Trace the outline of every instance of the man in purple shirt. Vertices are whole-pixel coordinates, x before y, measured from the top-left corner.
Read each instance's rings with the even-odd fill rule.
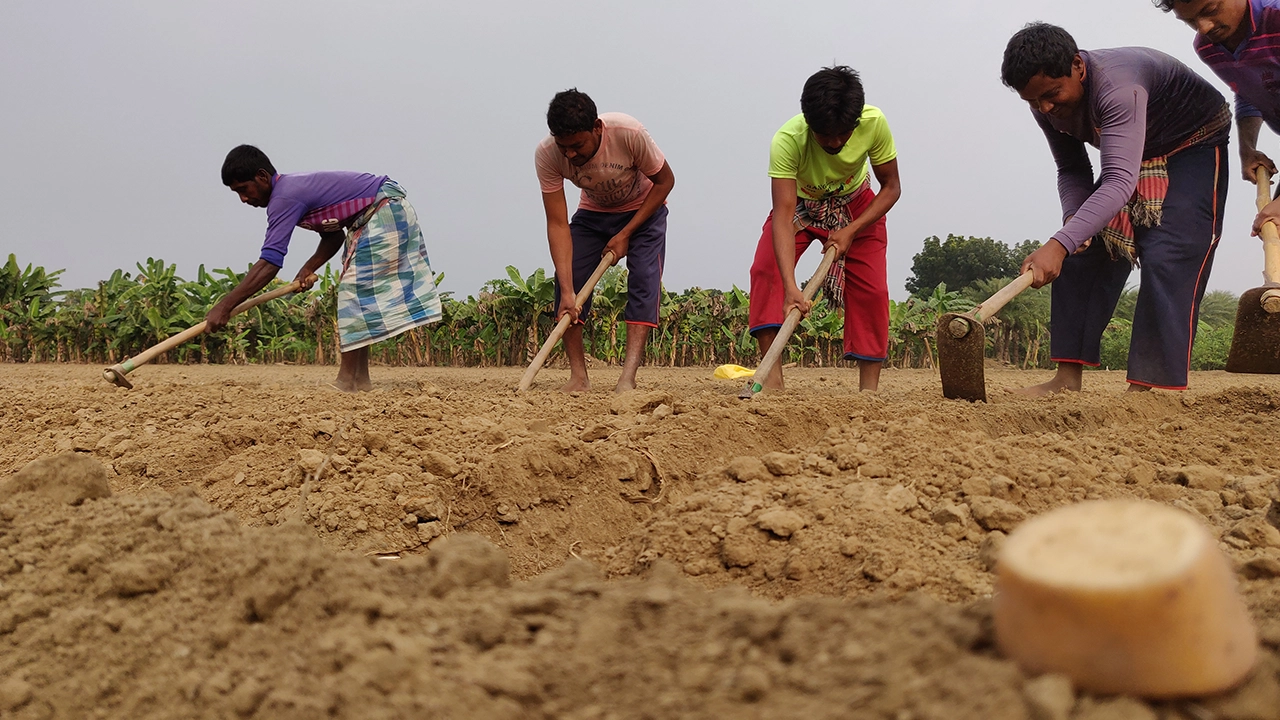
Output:
[[[1243,176],[1251,183],[1256,183],[1256,169],[1263,166],[1272,174],[1276,173],[1275,163],[1256,147],[1263,122],[1274,132],[1280,134],[1280,0],[1156,0],[1157,6],[1166,12],[1172,12],[1197,32],[1194,42],[1196,52],[1215,74],[1231,87],[1235,95],[1235,110]],[[1263,223],[1269,220],[1280,224],[1280,201],[1274,201],[1255,217],[1253,233],[1257,235]]]
[[[241,282],[207,313],[208,332],[216,332],[227,325],[233,307],[265,287],[281,269],[295,225],[319,233],[320,243],[312,256],[304,262],[295,279],[305,290],[313,286],[312,275],[344,248],[337,303],[341,364],[335,387],[348,392],[372,389],[368,371],[369,345],[440,319],[443,313],[416,214],[399,185],[385,176],[348,172],[322,172],[302,174],[278,174],[266,155],[256,147],[241,144],[229,153],[222,167],[222,180],[245,204],[266,208],[268,226],[260,257]]]
[[[1100,365],[1100,341],[1134,264],[1141,267],[1141,285],[1135,310],[1128,361],[1129,390],[1185,389],[1198,313],[1220,234],[1227,187],[1230,112],[1221,94],[1176,59],[1152,49],[1128,48],[1082,51],[1065,29],[1034,22],[1013,36],[1004,53],[1001,79],[1029,104],[1056,160],[1064,226],[1023,262],[1022,271],[1033,271],[1035,288],[1052,282],[1051,357],[1059,365],[1054,379],[1023,391],[1036,396],[1082,388],[1083,365]],[[1101,175],[1095,180],[1085,143],[1100,149]]]

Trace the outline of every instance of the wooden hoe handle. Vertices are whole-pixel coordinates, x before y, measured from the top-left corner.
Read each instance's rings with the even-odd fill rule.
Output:
[[[748,398],[763,390],[763,381],[778,363],[789,339],[802,319],[802,312],[797,308],[793,308],[787,315],[773,342],[758,366],[748,387],[739,397]],[[836,259],[836,249],[833,244],[826,251],[818,267],[803,289],[803,297],[811,303],[822,286],[830,268]]]
[[[1269,289],[1262,294],[1261,303],[1267,313],[1280,313],[1280,236],[1274,223],[1268,222],[1262,226],[1261,233],[1264,250],[1264,283]],[[1256,204],[1260,213],[1271,201],[1270,192],[1270,175],[1266,168],[1260,167],[1256,170],[1257,188],[1257,197]]]
[[[1019,294],[1031,286],[1035,276],[1032,271],[1028,270],[974,309],[973,314],[974,318],[980,322],[995,315],[1009,302]]]
[[[969,314],[972,320],[966,319],[963,315],[952,318],[948,327],[948,332],[957,340],[965,337],[975,325],[980,328],[982,321],[993,316],[1015,297],[1029,287],[1034,279],[1034,273],[1029,270],[1002,288],[985,301],[974,308]]]
[[[104,370],[103,375],[106,380],[125,387],[132,387],[124,377],[136,368],[148,363],[156,357],[197,337],[205,331],[207,325],[206,321],[201,322],[147,349],[135,356]],[[270,300],[296,292],[301,288],[301,283],[295,281],[290,284],[272,291],[255,296],[239,304],[229,314],[235,316]],[[312,275],[310,279],[314,283],[316,276]]]
[[[571,321],[570,315],[565,314],[560,319],[523,375],[518,386],[518,392],[527,391],[556,344],[568,329]],[[606,251],[597,267],[586,283],[575,297],[576,309],[580,311],[607,269],[615,263],[615,257],[612,251]]]

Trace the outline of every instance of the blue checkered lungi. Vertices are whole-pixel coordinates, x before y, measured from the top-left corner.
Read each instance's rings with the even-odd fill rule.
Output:
[[[338,334],[341,351],[347,352],[393,337],[410,329],[438,321],[442,316],[442,310],[424,240],[415,212],[399,185],[389,179],[381,187],[374,204],[367,209],[347,233],[337,303]]]

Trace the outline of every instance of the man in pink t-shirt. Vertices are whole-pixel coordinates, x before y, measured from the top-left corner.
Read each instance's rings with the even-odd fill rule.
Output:
[[[665,253],[667,210],[664,203],[675,183],[674,174],[659,148],[639,121],[623,113],[598,114],[594,102],[585,94],[571,88],[554,96],[546,117],[551,134],[539,144],[534,157],[543,197],[549,243],[559,289],[558,319],[567,313],[574,320],[563,339],[571,370],[570,381],[560,389],[566,393],[591,389],[586,369],[582,325],[576,305],[576,294],[584,285],[606,252],[612,252],[616,261],[627,257],[628,298],[623,317],[627,324],[626,351],[622,374],[614,390],[620,392],[636,389],[635,377],[651,327],[657,327],[661,294],[661,277]],[[570,222],[564,188],[566,178],[582,190],[578,208]],[[590,308],[589,298],[580,312],[585,316]]]

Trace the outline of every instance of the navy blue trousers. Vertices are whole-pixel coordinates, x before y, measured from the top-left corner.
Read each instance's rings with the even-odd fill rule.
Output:
[[[656,210],[631,236],[625,258],[627,270],[627,300],[623,316],[626,323],[658,327],[661,293],[661,277],[664,264],[668,209],[665,205]],[[607,243],[632,220],[636,211],[609,213],[585,210],[577,210],[572,218],[570,228],[573,244],[573,288],[579,293],[599,263]],[[579,316],[585,319],[592,305],[589,297]]]
[[[1192,344],[1198,321],[1199,305],[1207,283],[1221,232],[1229,175],[1226,144],[1190,148],[1173,155],[1168,161],[1169,187],[1163,207],[1163,222],[1155,228],[1135,228],[1140,267],[1140,281],[1128,358],[1128,382],[1139,385],[1177,390],[1186,389]],[[1098,366],[1100,362],[1100,342],[1132,269],[1126,260],[1112,260],[1103,243],[1096,238],[1087,250],[1065,259],[1060,276],[1052,283],[1051,352],[1053,361]]]

